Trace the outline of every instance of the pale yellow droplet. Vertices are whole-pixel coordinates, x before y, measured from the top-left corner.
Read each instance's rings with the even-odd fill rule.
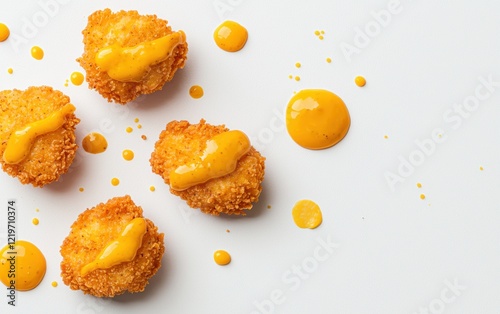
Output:
[[[133,130],[133,128],[131,127],[127,127],[126,130],[127,133],[131,133]]]
[[[321,34],[319,30],[317,30],[313,33],[317,36],[319,36]]]
[[[150,186],[149,189],[152,193],[153,192],[155,191],[155,186]]]
[[[12,68],[8,68],[7,72],[10,74],[13,74],[13,69]]]
[[[39,219],[37,218],[33,218],[32,221],[33,225],[38,225],[39,223]]]
[[[423,200],[427,197],[423,194],[420,194],[420,199]]]
[[[422,186],[422,184],[420,183],[418,183],[416,184],[418,188],[421,188]]]
[[[55,281],[54,281],[51,283],[52,287],[57,287],[58,285],[59,284]]]
[[[301,64],[302,63],[299,62],[295,63],[295,67],[298,68],[302,67],[301,66]]]
[[[139,118],[135,118],[134,121],[136,123],[140,122],[139,121]]]
[[[324,38],[321,34],[318,38],[321,40],[325,39]]]
[[[480,169],[482,171],[485,169],[481,166]]]
[[[114,187],[115,186],[119,185],[120,181],[118,178],[112,178],[111,183]]]
[[[384,138],[387,139],[388,139],[388,135],[384,135]]]
[[[310,200],[299,200],[294,206],[292,210],[292,216],[295,223],[298,227],[302,228],[306,228],[313,229],[319,226],[322,222],[322,213],[319,206],[314,202]]]
[[[326,58],[326,62],[329,63],[331,63],[332,59],[331,61],[331,58],[327,57],[329,58]]]
[[[298,81],[300,81],[300,77],[299,76],[295,76],[295,80]]]

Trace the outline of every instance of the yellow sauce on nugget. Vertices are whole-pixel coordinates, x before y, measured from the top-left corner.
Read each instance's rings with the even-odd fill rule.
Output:
[[[23,159],[27,157],[36,137],[52,132],[60,128],[65,123],[66,119],[65,120],[66,115],[73,113],[76,108],[71,104],[66,104],[61,108],[49,115],[47,118],[28,124],[22,128],[12,132],[7,142],[7,145],[3,155],[4,161],[8,164],[15,164],[20,163]]]
[[[110,77],[116,80],[124,82],[140,82],[149,71],[150,67],[167,59],[171,54],[177,45],[185,43],[186,37],[184,31],[178,31],[151,41],[145,42],[133,47],[121,47],[116,44],[100,49],[95,56],[95,62],[100,69],[107,72]]]
[[[199,157],[197,162],[180,166],[169,174],[170,186],[173,190],[184,190],[196,185],[207,182],[211,179],[224,176],[232,172],[236,169],[238,160],[250,150],[250,141],[244,132],[236,130],[232,130],[217,135],[208,140],[203,155]]]
[[[296,143],[305,148],[312,149],[322,149],[330,147],[342,140],[347,133],[350,125],[350,116],[347,108],[342,99],[330,91],[319,89],[311,89],[309,90],[302,90],[292,97],[288,104],[286,112],[286,123],[288,132],[291,137]]]
[[[86,276],[88,273],[97,269],[106,269],[124,262],[132,261],[135,258],[137,251],[141,246],[143,237],[146,232],[147,228],[146,220],[143,218],[135,218],[126,226],[118,238],[110,243],[105,247],[94,261],[84,266],[81,270],[81,276]]]
[[[230,52],[235,52],[241,50],[245,45],[248,38],[248,33],[245,27],[233,21],[225,21],[216,28],[213,36],[214,40],[218,47],[225,51]]]
[[[7,244],[0,252],[0,279],[7,287],[11,287],[19,291],[24,291],[31,290],[38,286],[42,280],[46,272],[46,261],[44,256],[40,250],[33,244],[27,241],[20,240],[12,244]],[[14,272],[10,271],[14,268]]]

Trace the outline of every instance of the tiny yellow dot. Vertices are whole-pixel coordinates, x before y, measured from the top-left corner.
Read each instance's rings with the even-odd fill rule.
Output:
[[[329,58],[326,58],[326,62],[329,63],[331,63],[332,59],[331,61],[331,58],[327,57]]]
[[[112,178],[111,183],[114,187],[115,186],[119,185],[120,182],[118,178]]]
[[[288,75],[289,79],[293,79],[293,75],[289,75],[289,77]]]
[[[420,187],[421,189],[422,185],[421,183],[417,183],[416,185],[419,189]]]
[[[127,127],[126,130],[127,133],[131,133],[133,130],[133,128],[131,127]]]
[[[153,192],[155,191],[155,187],[154,186],[150,186],[149,189],[152,193]]]
[[[32,221],[33,225],[38,225],[39,223],[39,219],[37,218],[33,218]]]
[[[320,31],[318,30],[317,30],[313,33],[317,36],[321,35],[320,34]]]
[[[384,135],[384,138],[387,139],[388,139],[388,135]]]
[[[141,124],[137,124],[137,128],[140,129],[142,128],[142,125]]]
[[[141,137],[143,140],[147,140],[147,136],[145,135],[141,135]]]
[[[271,209],[271,205],[267,205],[267,208],[270,209]]]
[[[37,208],[34,210],[37,212],[39,212],[39,209]]]
[[[295,80],[298,81],[300,81],[300,77],[299,76],[295,76]]]
[[[366,85],[366,80],[365,78],[361,76],[357,76],[355,79],[355,84],[360,87],[362,87]]]
[[[318,38],[321,40],[325,39],[324,38],[321,34]]]
[[[59,284],[55,281],[54,281],[51,283],[52,287],[57,287],[58,285]]]
[[[135,118],[134,121],[136,123],[140,122],[139,121],[139,118]]]
[[[427,197],[423,194],[421,194],[420,197],[421,200],[423,200]]]
[[[323,30],[321,30],[321,34],[325,34],[325,31]]]
[[[83,192],[84,190],[83,186],[82,188],[81,186],[79,189],[80,192]]]
[[[485,169],[481,166],[480,169],[482,171]]]
[[[300,68],[301,67],[301,63],[300,62],[296,62],[298,63],[295,63],[295,67]]]

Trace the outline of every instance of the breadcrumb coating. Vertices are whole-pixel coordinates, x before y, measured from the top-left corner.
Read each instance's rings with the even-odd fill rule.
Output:
[[[7,145],[8,140],[12,132],[33,122],[47,118],[52,113],[70,102],[70,98],[59,91],[47,86],[30,87],[24,91],[15,89],[0,91],[0,162],[4,171],[12,177],[17,177],[22,184],[31,184],[36,187],[41,187],[52,182],[57,181],[62,174],[66,173],[75,157],[77,148],[75,132],[75,126],[81,121],[72,113],[67,115],[65,124],[56,131],[41,135],[36,138],[28,156],[18,164],[6,164],[2,157]]]
[[[61,276],[64,283],[74,290],[81,290],[86,294],[91,294],[98,297],[112,297],[123,293],[127,291],[132,293],[144,291],[149,279],[156,273],[161,266],[161,260],[165,250],[164,245],[164,234],[157,231],[157,227],[147,218],[147,230],[134,260],[116,265],[106,269],[95,269],[82,278],[80,274],[81,268],[94,260],[108,243],[118,238],[124,228],[132,219],[143,217],[143,211],[141,207],[134,204],[129,195],[124,196],[113,198],[81,213],[71,227],[71,231],[62,244],[60,251],[63,258],[61,265]]]
[[[188,205],[193,208],[200,208],[202,212],[214,215],[222,213],[232,215],[246,215],[245,210],[249,210],[253,207],[253,203],[258,201],[262,188],[261,184],[263,180],[265,169],[264,158],[255,148],[251,147],[248,153],[241,157],[234,172],[222,177],[212,179],[205,183],[194,186],[182,191],[170,190],[172,194],[177,195],[186,200]],[[169,179],[170,173],[180,166],[190,163],[194,156],[200,156],[206,146],[206,141],[218,134],[229,131],[224,125],[217,126],[209,125],[202,119],[199,124],[191,124],[187,121],[173,121],[167,124],[166,129],[162,131],[150,159],[153,172],[161,175],[166,184],[170,184]]]
[[[141,15],[136,11],[121,11],[114,13],[109,9],[96,11],[89,16],[87,27],[83,31],[84,54],[77,60],[86,72],[86,80],[91,88],[96,90],[110,102],[125,104],[135,99],[142,94],[149,94],[162,89],[163,85],[172,79],[177,70],[183,68],[187,57],[188,47],[187,43],[179,44],[174,50],[169,58],[152,66],[149,72],[141,82],[123,82],[112,79],[105,71],[100,71],[95,62],[95,55],[102,48],[115,44],[124,47],[132,47],[147,41],[151,41],[170,34],[173,32],[167,21],[159,18],[155,15]]]

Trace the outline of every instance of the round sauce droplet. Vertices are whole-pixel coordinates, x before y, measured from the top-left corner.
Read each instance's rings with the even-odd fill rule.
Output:
[[[70,79],[73,85],[78,86],[82,84],[84,80],[84,75],[82,73],[78,72],[73,72],[70,77]]]
[[[296,143],[305,148],[312,149],[322,149],[330,147],[336,144],[342,140],[348,132],[350,125],[350,116],[347,108],[342,99],[330,91],[318,89],[301,90],[292,97],[288,104],[286,112],[286,123],[288,132],[291,137]]]
[[[150,186],[149,189],[152,193],[153,192],[155,191],[155,187],[154,186]]]
[[[57,287],[58,285],[59,284],[55,281],[54,281],[51,283],[52,287]]]
[[[422,186],[422,184],[420,183],[418,183],[416,184],[418,188],[421,188]]]
[[[131,127],[127,127],[126,130],[127,133],[131,133],[133,130],[133,128]]]
[[[192,98],[197,99],[201,98],[204,95],[204,91],[202,87],[198,85],[194,85],[189,89],[189,93]]]
[[[421,200],[423,200],[427,197],[423,194],[421,194],[420,197]]]
[[[14,69],[10,68],[6,71],[10,74],[13,74],[13,70]]]
[[[229,253],[223,250],[218,250],[214,252],[214,261],[219,265],[223,266],[229,264],[231,261],[231,257]]]
[[[114,187],[115,186],[119,185],[120,182],[118,178],[112,178],[111,183]]]
[[[140,122],[139,121],[139,118],[135,118],[134,121],[136,123]]]
[[[100,133],[92,132],[85,136],[83,140],[82,141],[82,145],[84,150],[89,153],[96,154],[104,152],[107,148],[108,144],[106,138],[102,135]]]
[[[39,223],[39,219],[37,218],[33,218],[32,221],[33,225],[38,225]]]
[[[37,46],[33,46],[31,49],[31,55],[34,59],[39,60],[43,59],[44,55],[44,53],[43,49]]]
[[[122,155],[122,156],[125,160],[130,161],[134,158],[134,152],[130,150],[126,149],[127,150],[123,150]]]
[[[302,67],[301,66],[301,63],[298,62],[294,65],[298,68]]]
[[[6,40],[10,35],[10,31],[8,27],[5,24],[1,23],[0,24],[0,42],[2,42]]]
[[[33,244],[27,241],[20,240],[12,244],[6,245],[0,252],[0,281],[10,288],[12,278],[9,278],[8,274],[11,273],[12,267],[11,265],[14,265],[15,277],[15,289],[19,291],[25,291],[35,289],[42,280],[46,272],[46,261],[41,251]],[[11,264],[13,255],[15,263]]]
[[[245,45],[248,38],[248,33],[246,29],[241,25],[233,21],[225,21],[215,29],[213,37],[214,37],[214,40],[218,47],[225,51],[230,52],[235,52],[241,50]]]
[[[79,189],[80,192],[83,192],[84,190],[83,186],[82,188],[81,186]]]
[[[298,81],[300,81],[300,77],[299,76],[295,76],[295,80]]]
[[[355,84],[360,87],[362,87],[366,85],[366,80],[365,78],[361,76],[357,76],[355,79]]]
[[[306,228],[313,229],[319,226],[322,222],[322,213],[319,206],[314,202],[310,200],[300,200],[293,206],[292,213],[293,219],[296,225],[301,228]]]

